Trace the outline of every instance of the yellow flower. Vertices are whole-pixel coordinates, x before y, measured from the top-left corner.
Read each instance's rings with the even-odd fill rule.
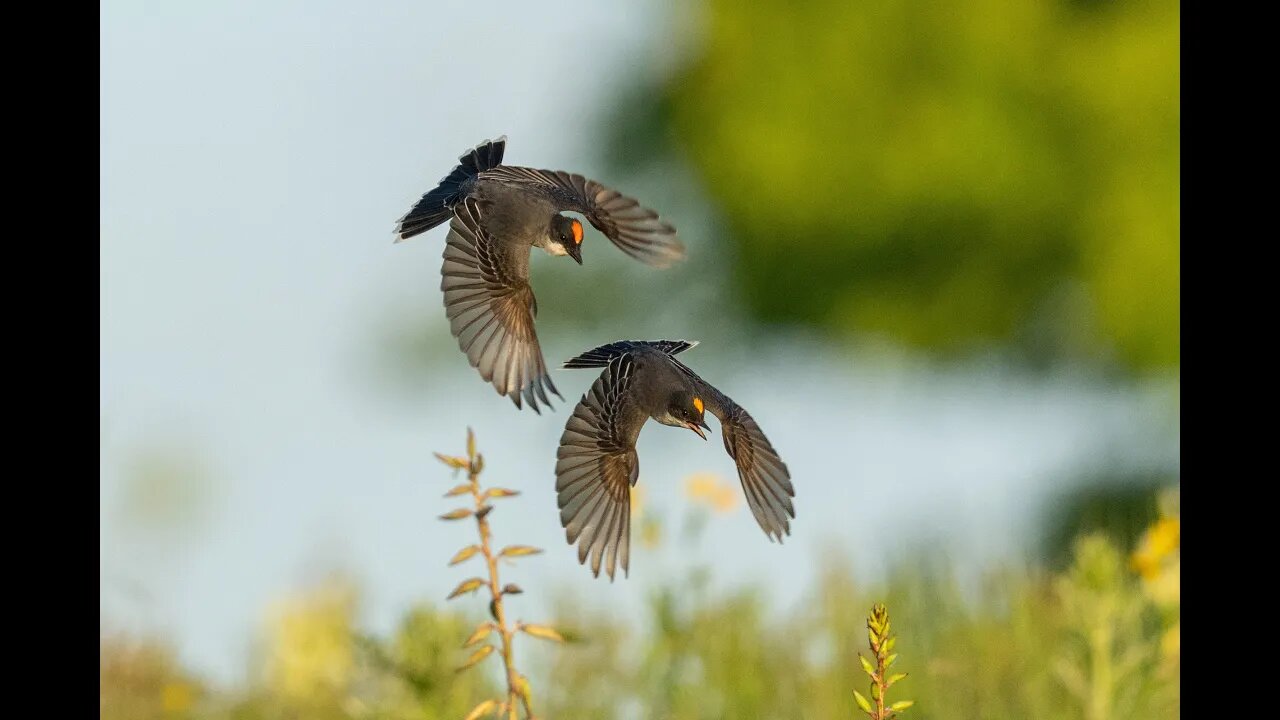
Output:
[[[630,487],[630,512],[632,519],[638,518],[642,514],[645,492],[643,488],[634,485]]]
[[[685,485],[686,496],[695,501],[699,501],[710,496],[714,491],[717,480],[715,475],[708,473],[696,473],[686,478]]]
[[[654,518],[648,517],[641,523],[640,536],[642,546],[651,550],[657,547],[661,544],[661,524]]]
[[[1164,560],[1179,547],[1180,537],[1180,522],[1178,518],[1162,518],[1146,531],[1131,559],[1131,566],[1147,580],[1153,580],[1159,575]]]
[[[1173,560],[1164,562],[1157,573],[1151,576],[1143,576],[1143,589],[1145,593],[1156,605],[1167,608],[1177,606],[1180,600],[1180,558],[1174,558]]]
[[[697,503],[705,505],[718,513],[726,513],[732,511],[738,504],[738,491],[734,486],[717,475],[703,472],[690,475],[685,482],[685,492],[687,497]]]
[[[188,683],[180,681],[172,681],[163,685],[161,696],[161,702],[164,712],[181,713],[190,709],[194,702],[194,690]]]

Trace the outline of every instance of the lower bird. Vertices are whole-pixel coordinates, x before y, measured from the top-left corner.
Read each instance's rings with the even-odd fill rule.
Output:
[[[529,281],[529,257],[533,247],[582,263],[583,226],[577,219],[561,214],[564,210],[582,214],[624,252],[650,265],[664,268],[684,257],[684,247],[676,237],[675,229],[639,202],[582,175],[503,164],[506,136],[483,143],[460,157],[458,165],[418,201],[395,225],[396,243],[422,233],[450,220],[441,284],[450,329],[472,366],[503,395],[521,407],[521,396],[538,413],[538,399],[549,406],[547,391],[559,395],[547,371],[534,327],[537,306]]]
[[[565,363],[564,368],[604,368],[600,376],[576,406],[561,437],[556,466],[558,504],[568,543],[577,543],[580,564],[590,558],[592,574],[598,578],[602,565],[612,581],[619,565],[626,575],[629,571],[630,489],[638,480],[639,464],[635,441],[649,418],[665,425],[687,428],[706,440],[705,411],[717,416],[726,450],[735,461],[743,489],[755,519],[771,541],[789,534],[789,519],[795,519],[794,492],[789,471],[752,416],[674,357],[698,343],[681,340],[653,341],[621,341],[598,347]]]

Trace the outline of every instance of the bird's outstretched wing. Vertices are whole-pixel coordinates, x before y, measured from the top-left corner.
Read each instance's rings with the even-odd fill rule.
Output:
[[[692,378],[696,386],[700,388],[706,409],[717,417],[721,424],[721,432],[726,450],[735,461],[743,489],[753,515],[770,540],[782,541],[784,535],[789,535],[789,520],[796,518],[792,499],[795,494],[787,467],[756,422],[747,411],[673,357],[669,360]]]
[[[654,267],[667,267],[685,258],[685,248],[677,238],[675,227],[659,219],[657,212],[643,206],[636,200],[579,174],[507,165],[500,165],[484,172],[483,176],[538,190],[553,200],[563,210],[580,212],[618,247],[631,256]]]
[[[643,424],[645,417],[635,411],[628,390],[633,379],[634,365],[630,356],[623,354],[614,357],[575,408],[565,427],[557,454],[556,485],[561,522],[569,544],[577,543],[579,561],[584,564],[590,556],[593,575],[598,577],[602,564],[612,581],[617,566],[628,574],[630,521],[630,488],[637,480],[639,462],[634,443],[637,433],[636,420]]]
[[[468,198],[456,207],[443,257],[441,289],[451,330],[473,367],[503,395],[509,396],[519,409],[522,395],[532,409],[540,413],[538,400],[550,407],[547,391],[559,395],[547,371],[534,328],[536,301],[528,281],[528,248],[510,248],[496,242],[483,228],[481,205],[474,199]]]

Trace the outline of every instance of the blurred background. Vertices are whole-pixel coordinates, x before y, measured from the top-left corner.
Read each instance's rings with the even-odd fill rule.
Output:
[[[454,505],[440,495],[456,481],[431,452],[460,454],[470,425],[486,458],[485,482],[521,490],[491,515],[498,542],[536,545],[548,551],[504,570],[526,593],[510,600],[516,616],[572,628],[574,644],[517,648],[543,716],[558,718],[853,717],[869,606],[888,601],[912,707],[905,717],[1063,718],[1168,717],[1178,712],[1179,256],[1179,6],[1170,0],[984,0],[950,8],[920,0],[596,3],[568,0],[490,7],[467,3],[122,2],[102,6],[100,136],[102,717],[460,717],[499,681],[496,670],[455,676],[469,629],[486,614],[481,599],[442,600],[467,571],[444,565],[475,531],[435,519]],[[568,402],[540,416],[515,409],[476,376],[448,332],[438,283],[445,227],[393,246],[392,224],[476,143],[506,133],[508,163],[580,172],[635,196],[677,226],[690,254],[685,264],[659,272],[628,259],[592,228],[584,241],[584,267],[539,253],[532,260],[540,337],[549,365],[616,338],[701,339],[682,359],[752,412],[792,470],[798,516],[784,545],[769,544],[750,515],[722,443],[652,424],[644,431],[630,579],[594,580],[565,542],[554,500],[554,450],[571,406],[595,378],[591,371],[552,371]]]

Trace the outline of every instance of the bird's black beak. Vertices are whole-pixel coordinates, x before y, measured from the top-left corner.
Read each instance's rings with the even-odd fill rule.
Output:
[[[576,242],[570,241],[566,247],[568,255],[580,265],[582,265],[581,244]]]
[[[703,429],[710,430],[709,426],[706,424],[705,420],[700,418],[700,419],[693,423],[688,423],[686,426],[704,440],[707,440],[707,436]]]

